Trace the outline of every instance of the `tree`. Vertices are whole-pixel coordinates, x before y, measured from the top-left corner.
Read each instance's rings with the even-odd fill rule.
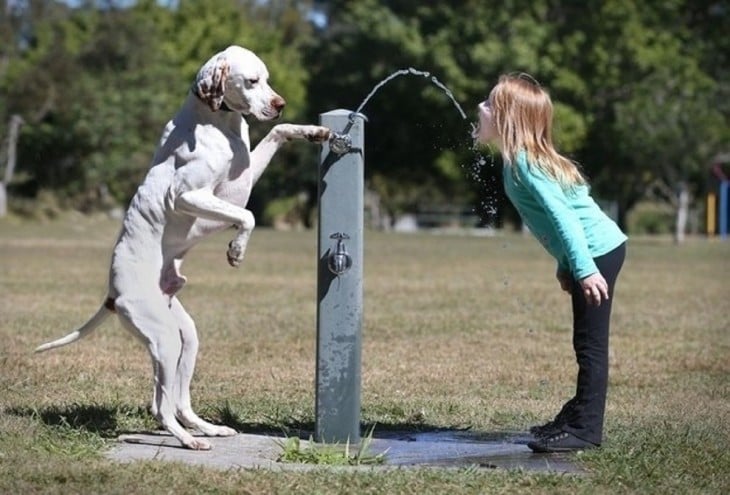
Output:
[[[418,209],[422,203],[467,203],[487,214],[496,205],[502,214],[509,211],[501,191],[499,157],[481,164],[468,135],[475,108],[501,73],[525,71],[549,88],[555,104],[558,149],[583,165],[597,196],[619,202],[619,224],[648,189],[700,191],[703,182],[701,161],[727,149],[730,97],[729,41],[730,11],[725,1],[713,0],[565,2],[557,0],[506,0],[498,4],[476,0],[428,3],[411,0],[327,0],[315,4],[328,18],[316,31],[307,19],[314,2],[290,0],[224,0],[171,2],[172,8],[154,0],[134,2],[89,1],[71,10],[66,4],[48,1],[5,3],[6,16],[0,17],[0,134],[8,142],[10,116],[18,113],[25,121],[18,142],[18,173],[12,185],[30,195],[49,188],[78,209],[98,206],[98,190],[109,189],[116,201],[125,204],[146,169],[161,128],[183,98],[202,61],[231,42],[252,48],[268,63],[274,86],[288,101],[285,119],[315,121],[320,113],[337,108],[356,109],[376,84],[399,69],[411,67],[428,72],[447,85],[468,116],[464,120],[449,98],[427,78],[414,75],[399,76],[380,89],[367,104],[366,179],[390,212]],[[263,200],[316,190],[315,147],[293,147],[283,150],[255,190],[251,205],[260,211]],[[253,124],[252,137],[256,142],[271,124]]]
[[[599,192],[620,201],[620,224],[625,224],[625,215],[652,190],[664,191],[660,196],[676,206],[678,220],[686,216],[686,211],[678,207],[687,204],[690,191],[699,192],[704,182],[703,168],[710,157],[723,149],[728,135],[728,127],[727,78],[710,61],[717,57],[707,56],[727,41],[715,35],[716,40],[701,37],[699,33],[715,31],[697,20],[713,18],[712,23],[727,26],[729,13],[727,7],[718,9],[720,2],[652,2],[638,3],[626,0],[612,0],[601,3],[595,10],[586,6],[574,14],[582,16],[590,41],[582,49],[581,72],[592,92],[583,106],[592,119],[588,141],[580,156],[593,167],[593,184]],[[676,235],[678,241],[684,233],[683,221],[678,221]]]
[[[312,93],[319,106],[333,108],[367,93],[370,87],[394,69],[412,65],[435,74],[451,88],[459,101],[471,111],[500,73],[525,71],[549,88],[555,104],[557,145],[561,151],[581,163],[599,197],[619,202],[619,223],[625,225],[625,216],[646,193],[647,185],[669,181],[667,173],[638,158],[642,149],[661,149],[661,136],[671,132],[672,122],[657,118],[641,143],[624,137],[634,137],[631,114],[637,112],[648,118],[646,106],[675,85],[677,79],[713,94],[701,100],[713,110],[685,115],[683,126],[700,131],[717,124],[711,138],[681,150],[683,170],[696,169],[693,160],[709,153],[705,148],[719,146],[727,126],[727,76],[728,18],[730,13],[725,1],[636,2],[632,0],[607,0],[600,2],[579,2],[506,0],[499,5],[467,0],[430,5],[408,0],[355,2],[338,0],[322,2],[331,19],[313,50],[310,64],[317,73],[336,77],[312,77]],[[493,184],[500,167],[488,167],[477,184],[458,184],[459,174],[447,173],[472,160],[465,145],[454,137],[464,133],[458,117],[442,100],[425,96],[432,91],[419,88],[414,81],[395,81],[365,108],[372,123],[387,128],[387,134],[378,129],[370,130],[366,139],[368,162],[366,173],[388,186],[391,201],[413,207],[413,198],[460,197],[473,201],[490,202],[483,194],[484,183]],[[696,173],[688,173],[688,180],[695,191],[700,183]],[[418,149],[417,142],[429,143]]]
[[[41,76],[33,77],[32,61],[22,61],[22,57],[29,52],[34,40],[31,27],[38,19],[48,15],[63,15],[64,9],[56,6],[53,2],[38,1],[32,4],[5,1],[2,10],[4,15],[0,17],[0,96],[0,134],[4,148],[0,147],[6,156],[4,179],[0,185],[0,216],[4,216],[7,210],[8,188],[14,180],[21,125],[27,122],[36,123],[44,117],[53,105],[55,94],[52,87],[48,87],[45,78]]]
[[[467,120],[463,118],[443,92],[426,79],[408,76],[394,79],[368,102],[363,111],[369,119],[366,141],[366,178],[383,200],[385,208],[393,212],[416,209],[423,203],[452,203],[471,204],[491,221],[491,209],[495,203],[503,204],[499,167],[479,166],[481,162],[472,149],[469,122],[474,119],[474,110],[501,72],[526,71],[539,78],[557,78],[560,82],[557,89],[565,92],[572,91],[578,78],[553,60],[546,51],[559,49],[559,41],[552,41],[553,28],[546,20],[546,2],[508,1],[498,5],[474,1],[440,2],[434,5],[411,1],[369,1],[325,1],[330,21],[309,53],[309,65],[319,76],[311,77],[310,98],[315,108],[355,108],[376,84],[396,70],[411,67],[429,72],[448,86],[467,113]],[[573,151],[580,147],[587,132],[586,121],[568,102],[555,105],[562,123],[557,133],[564,150]]]
[[[4,173],[4,177],[0,184],[0,218],[6,216],[7,212],[7,185],[12,181],[16,164],[17,145],[20,127],[24,122],[21,116],[15,114],[10,118],[8,137],[6,148],[7,160]]]
[[[616,106],[616,134],[627,148],[632,150],[634,161],[640,165],[639,173],[651,179],[647,189],[673,206],[676,212],[675,241],[681,243],[684,239],[689,206],[693,195],[697,195],[704,183],[710,159],[730,140],[726,118],[718,108],[721,96],[714,81],[690,67],[683,71],[668,66],[665,72],[653,74],[635,86],[631,99]]]
[[[51,190],[68,206],[87,211],[102,206],[109,201],[126,205],[149,166],[149,160],[165,123],[181,103],[202,63],[216,52],[231,44],[241,44],[257,52],[268,64],[274,85],[287,97],[287,117],[295,118],[303,112],[307,75],[299,58],[301,39],[307,29],[299,29],[290,14],[295,2],[269,2],[277,15],[267,16],[259,2],[215,0],[203,3],[182,1],[173,10],[153,0],[142,0],[131,6],[118,7],[115,2],[88,2],[79,8],[69,9],[53,2],[32,3],[48,8],[22,8],[1,32],[10,43],[2,53],[8,64],[0,75],[0,122],[6,121],[13,112],[22,115],[27,123],[19,136],[18,165],[23,171],[23,184],[15,184],[31,197],[43,190]],[[270,124],[252,126],[253,141],[257,140]],[[273,28],[279,21],[290,26],[284,30]],[[299,159],[296,149],[290,156]]]

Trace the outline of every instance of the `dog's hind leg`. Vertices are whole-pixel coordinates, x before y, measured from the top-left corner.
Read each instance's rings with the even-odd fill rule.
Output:
[[[232,436],[238,434],[234,429],[224,426],[214,425],[205,421],[195,414],[191,406],[190,385],[194,371],[198,349],[198,340],[196,327],[193,320],[176,297],[172,297],[170,309],[177,322],[180,332],[182,347],[177,367],[175,397],[176,415],[182,424],[190,428],[195,428],[201,431],[206,436]]]
[[[212,447],[206,440],[194,437],[176,420],[176,405],[177,369],[183,346],[177,321],[168,305],[168,298],[160,294],[145,294],[130,298],[121,296],[116,299],[117,312],[123,325],[142,340],[146,346],[153,362],[154,382],[153,404],[151,410],[162,426],[166,430],[181,442],[185,447],[196,450],[208,450]]]

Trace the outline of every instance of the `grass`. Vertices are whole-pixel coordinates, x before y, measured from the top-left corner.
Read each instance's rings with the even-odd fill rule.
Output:
[[[151,394],[150,364],[143,348],[112,319],[85,341],[39,356],[31,352],[38,344],[61,336],[87,319],[104,299],[109,256],[119,223],[98,218],[71,217],[50,223],[0,222],[0,493],[524,493],[730,493],[730,379],[730,320],[728,313],[730,243],[692,239],[680,248],[663,238],[631,239],[627,261],[617,287],[611,339],[611,374],[604,448],[575,457],[590,473],[582,476],[466,468],[446,469],[271,472],[264,470],[221,471],[155,461],[118,465],[102,455],[119,434],[157,427],[145,408]],[[363,349],[362,420],[376,430],[395,429],[469,428],[485,432],[515,431],[549,418],[573,392],[576,369],[571,355],[569,303],[553,278],[554,264],[533,239],[505,233],[485,238],[440,235],[366,233]],[[272,232],[261,228],[254,233],[245,263],[236,271],[225,262],[227,235],[220,235],[194,249],[182,270],[190,278],[180,297],[197,322],[201,339],[200,357],[192,390],[195,408],[204,416],[246,432],[283,430],[288,436],[306,435],[313,429],[314,389],[316,232]]]
[[[282,462],[287,462],[333,466],[356,466],[384,464],[386,460],[386,452],[374,454],[370,453],[374,430],[374,425],[362,439],[357,446],[351,445],[349,441],[343,444],[337,443],[315,443],[311,435],[308,444],[303,445],[298,436],[292,436],[277,442],[282,450],[278,460]]]

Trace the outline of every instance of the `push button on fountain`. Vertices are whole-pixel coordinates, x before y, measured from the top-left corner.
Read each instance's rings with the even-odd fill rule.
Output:
[[[342,155],[348,153],[352,150],[352,139],[349,133],[350,130],[355,123],[355,119],[359,117],[366,121],[367,121],[367,117],[361,113],[357,112],[351,112],[348,117],[348,123],[340,134],[331,130],[329,146],[331,151],[338,155]]]
[[[338,276],[342,275],[351,268],[353,263],[351,257],[347,252],[344,240],[349,239],[347,234],[338,232],[331,235],[329,239],[336,239],[337,241],[336,245],[332,251],[331,249],[327,261],[329,270],[334,274]]]
[[[352,140],[350,134],[340,134],[335,132],[331,132],[330,141],[329,145],[332,152],[338,155],[342,155],[349,152],[352,146]]]

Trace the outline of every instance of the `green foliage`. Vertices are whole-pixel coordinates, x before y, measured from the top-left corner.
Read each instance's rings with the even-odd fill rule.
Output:
[[[630,231],[635,234],[668,234],[672,232],[675,221],[673,211],[668,205],[655,202],[639,202],[632,210],[627,220],[627,225]]]
[[[682,66],[667,59],[666,65],[636,84],[630,98],[616,105],[615,133],[626,147],[631,150],[635,164],[646,170],[658,171],[654,176],[671,188],[681,180],[696,179],[696,185],[702,184],[713,156],[730,140],[730,131],[723,110],[722,96],[716,83],[704,73],[691,61]]]
[[[699,37],[700,27],[692,20],[703,11],[707,22],[727,23],[730,12],[711,1],[700,5],[690,2],[634,2],[627,0],[612,0],[577,8],[575,14],[582,18],[581,27],[587,34],[577,57],[579,74],[592,90],[581,103],[582,110],[590,119],[589,136],[579,155],[601,196],[613,198],[619,201],[622,223],[627,212],[644,197],[649,184],[659,181],[675,189],[677,180],[692,179],[695,191],[702,188],[709,157],[725,148],[728,140],[716,137],[728,133],[728,106],[720,96],[728,91],[723,70],[708,61],[706,49],[725,42],[717,38],[713,42]],[[703,85],[706,92],[699,94],[693,89]]]
[[[83,7],[63,10],[28,20],[28,12],[20,11],[18,21],[28,21],[29,45],[12,56],[4,74],[0,72],[0,88],[9,98],[1,98],[2,122],[10,114],[19,113],[25,117],[18,153],[18,171],[22,173],[23,184],[16,184],[17,190],[33,196],[43,189],[54,189],[64,200],[64,205],[87,211],[102,206],[109,196],[118,203],[126,204],[146,172],[155,145],[165,124],[181,103],[200,66],[213,54],[231,44],[240,44],[252,49],[268,62],[273,84],[288,99],[287,116],[295,119],[303,110],[307,75],[300,62],[297,36],[306,37],[306,31],[289,33],[290,38],[262,22],[255,2],[235,2],[218,0],[210,2],[181,2],[179,8],[172,10],[152,1],[141,1],[125,9]],[[256,141],[266,129],[259,126],[252,129]]]
[[[263,212],[262,220],[264,224],[277,226],[284,225],[292,227],[296,227],[311,226],[312,222],[309,202],[305,194],[298,194],[296,195],[283,197],[273,199],[267,202]]]
[[[459,170],[474,161],[468,120],[475,120],[474,110],[501,73],[525,71],[549,88],[555,104],[555,140],[561,150],[582,164],[598,196],[619,201],[621,223],[653,183],[672,190],[678,181],[688,181],[695,194],[703,190],[709,158],[727,149],[730,138],[730,40],[730,11],[723,2],[606,0],[601,2],[559,2],[552,0],[509,0],[498,3],[469,0],[429,3],[401,0],[258,1],[242,0],[180,1],[171,6],[152,0],[140,0],[120,9],[115,2],[84,2],[77,9],[53,0],[15,3],[0,20],[0,137],[4,137],[11,114],[24,116],[17,171],[23,182],[10,185],[12,194],[33,197],[43,188],[56,191],[63,205],[83,209],[100,207],[106,189],[117,203],[126,203],[144,174],[161,129],[179,105],[200,65],[214,53],[233,43],[254,49],[268,63],[273,86],[287,99],[286,120],[315,122],[320,113],[337,108],[355,109],[376,84],[396,70],[411,67],[427,71],[447,85],[469,116],[464,121],[444,93],[423,77],[397,77],[379,91],[363,110],[368,119],[366,142],[366,178],[391,213],[412,209],[421,203],[449,201],[463,206],[495,202],[494,193]],[[316,191],[317,150],[310,145],[285,147],[254,192],[252,207],[260,212],[271,199]],[[327,24],[316,30],[306,17],[315,6],[327,15]],[[251,130],[254,143],[268,131],[270,124],[253,124]]]
[[[353,107],[381,79],[404,65],[430,71],[442,80],[469,110],[484,97],[501,72],[527,71],[550,89],[555,103],[555,138],[560,150],[582,163],[600,196],[617,199],[624,213],[643,196],[647,183],[659,179],[667,184],[689,175],[699,189],[701,171],[706,167],[708,157],[722,149],[727,141],[728,106],[723,103],[722,75],[705,54],[709,47],[728,42],[713,29],[711,42],[696,35],[709,28],[700,20],[726,23],[730,12],[712,2],[698,6],[690,2],[636,2],[625,0],[579,3],[516,0],[496,4],[468,1],[423,5],[405,1],[369,2],[331,2],[331,27],[311,52],[324,73],[337,74],[330,78],[312,78],[310,93],[316,107],[340,107],[347,102]],[[436,177],[439,191],[468,202],[490,200],[485,191],[465,186],[478,196],[464,191],[466,177],[442,176],[444,150],[451,153],[456,164],[472,161],[464,127],[444,96],[419,81],[392,81],[363,110],[369,117],[367,148],[369,177],[394,184],[379,191],[392,211],[410,207],[403,199],[414,196],[430,200],[429,178]],[[704,96],[682,98],[683,125],[689,129],[685,136],[672,131],[672,119],[662,119],[661,94],[677,95],[679,86],[704,87]],[[680,167],[639,156],[638,150],[649,150],[653,157],[660,151],[684,161]],[[637,132],[637,123],[627,117],[653,119]],[[659,135],[670,133],[671,149],[663,145]],[[408,189],[397,198],[382,193],[396,189]]]

